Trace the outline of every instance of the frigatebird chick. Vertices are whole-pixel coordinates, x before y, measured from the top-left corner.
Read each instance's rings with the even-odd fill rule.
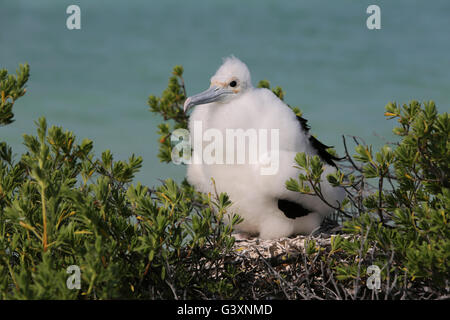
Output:
[[[297,153],[304,152],[309,156],[317,155],[322,159],[324,168],[321,184],[322,194],[327,202],[336,206],[344,200],[345,194],[343,188],[330,186],[325,176],[336,171],[335,161],[339,160],[326,151],[328,147],[320,142],[310,134],[306,119],[298,116],[270,90],[263,88],[253,88],[251,81],[250,72],[244,63],[233,56],[227,58],[211,79],[210,88],[202,93],[187,98],[184,105],[185,112],[195,106],[189,120],[189,129],[193,143],[193,156],[187,170],[187,179],[198,191],[207,193],[226,192],[233,204],[231,210],[243,218],[243,222],[234,228],[242,234],[258,236],[263,239],[274,239],[299,234],[309,234],[319,227],[324,217],[330,215],[334,210],[317,196],[304,194],[287,190],[285,182],[291,178],[297,179],[302,171],[295,167],[294,159]],[[239,133],[245,135],[242,141],[250,143],[235,143]],[[206,154],[212,155],[214,161],[202,158]],[[207,134],[203,135],[194,132],[200,128]],[[240,152],[245,161],[237,161]],[[226,141],[217,141],[220,137],[229,139]],[[211,153],[211,144],[216,149]],[[264,139],[271,142],[264,145]],[[197,137],[204,138],[199,142]],[[256,151],[256,156],[251,154]]]

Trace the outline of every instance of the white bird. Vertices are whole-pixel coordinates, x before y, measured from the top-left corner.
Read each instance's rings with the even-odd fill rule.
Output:
[[[192,141],[194,137],[195,123],[200,123],[204,132],[211,128],[225,137],[229,129],[279,130],[279,145],[271,144],[266,156],[279,155],[279,170],[274,174],[261,175],[261,168],[267,168],[267,157],[262,159],[263,150],[259,150],[259,161],[255,163],[246,162],[242,164],[216,163],[192,163],[187,166],[187,181],[202,193],[226,192],[233,204],[231,209],[243,218],[243,222],[234,228],[243,235],[257,236],[263,239],[274,239],[299,234],[309,234],[319,227],[324,217],[332,213],[333,209],[317,197],[287,190],[284,183],[291,178],[297,179],[301,170],[295,167],[294,157],[299,152],[304,152],[309,155],[319,155],[324,165],[321,186],[322,192],[327,202],[336,205],[344,200],[345,194],[343,188],[330,186],[325,177],[337,169],[333,160],[339,160],[326,151],[326,146],[310,135],[306,119],[297,116],[287,105],[268,89],[252,87],[250,73],[246,65],[233,56],[227,58],[211,79],[210,89],[186,99],[184,106],[185,113],[192,107],[196,106],[189,118],[189,129]],[[193,145],[193,154],[202,154],[209,139],[204,139],[201,143]],[[217,143],[215,153],[223,153],[225,143]],[[249,156],[251,145],[246,145],[245,155]]]

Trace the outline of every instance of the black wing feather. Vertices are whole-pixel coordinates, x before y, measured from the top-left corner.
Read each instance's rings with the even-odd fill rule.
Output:
[[[284,213],[287,218],[294,219],[300,217],[305,216],[312,212],[312,211],[308,209],[297,203],[287,200],[282,199],[278,199],[278,208]]]
[[[332,146],[328,146],[322,143],[310,134],[309,140],[312,146],[317,152],[318,156],[325,162],[330,165],[337,167],[334,161],[339,161],[345,159],[343,158],[339,158],[327,152],[327,148],[332,148]],[[297,115],[296,117],[300,124],[302,129],[305,133],[309,133],[310,126],[306,123],[309,121],[302,117]]]

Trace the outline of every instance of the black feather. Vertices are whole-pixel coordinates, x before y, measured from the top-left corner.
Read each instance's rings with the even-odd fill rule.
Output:
[[[282,199],[278,199],[278,208],[284,213],[287,218],[294,219],[300,217],[305,216],[312,212],[311,210],[305,208],[301,205],[297,203],[288,200]]]
[[[322,143],[310,134],[309,140],[312,146],[316,151],[318,155],[322,160],[323,161],[330,165],[337,167],[334,161],[340,161],[344,159],[345,158],[339,158],[327,152],[327,148],[332,148],[332,146],[328,146]],[[305,133],[309,133],[310,127],[307,123],[309,121],[300,116],[296,116],[300,124],[302,129]]]

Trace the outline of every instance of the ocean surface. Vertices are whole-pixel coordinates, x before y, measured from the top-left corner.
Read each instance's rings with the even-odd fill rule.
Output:
[[[233,54],[246,62],[250,69],[254,85],[261,79],[267,79],[275,86],[281,86],[286,92],[285,102],[300,107],[312,128],[311,132],[326,144],[336,146],[338,153],[343,151],[341,136],[345,134],[359,136],[376,148],[395,138],[390,131],[396,122],[384,120],[384,107],[390,100],[402,103],[412,100],[434,100],[440,112],[450,111],[450,0],[421,1],[417,0],[373,1],[330,0],[286,1],[264,0],[191,1],[47,0],[0,0],[0,67],[15,71],[19,63],[28,62],[32,68],[27,94],[15,104],[15,123],[0,129],[0,139],[9,142],[17,155],[24,151],[22,133],[35,133],[35,120],[44,115],[50,125],[59,125],[74,132],[79,139],[93,138],[96,154],[109,148],[117,159],[126,159],[133,153],[144,157],[143,167],[136,180],[148,185],[160,184],[158,180],[171,177],[179,181],[185,176],[185,167],[162,163],[157,158],[157,124],[163,120],[148,111],[147,99],[150,94],[159,95],[165,88],[173,66],[179,64],[184,66],[188,95],[197,93],[209,87],[209,79],[220,65],[223,57]],[[66,9],[71,3],[81,7],[81,30],[67,30],[66,25]],[[372,3],[381,7],[381,30],[369,30],[366,26],[366,9]]]

